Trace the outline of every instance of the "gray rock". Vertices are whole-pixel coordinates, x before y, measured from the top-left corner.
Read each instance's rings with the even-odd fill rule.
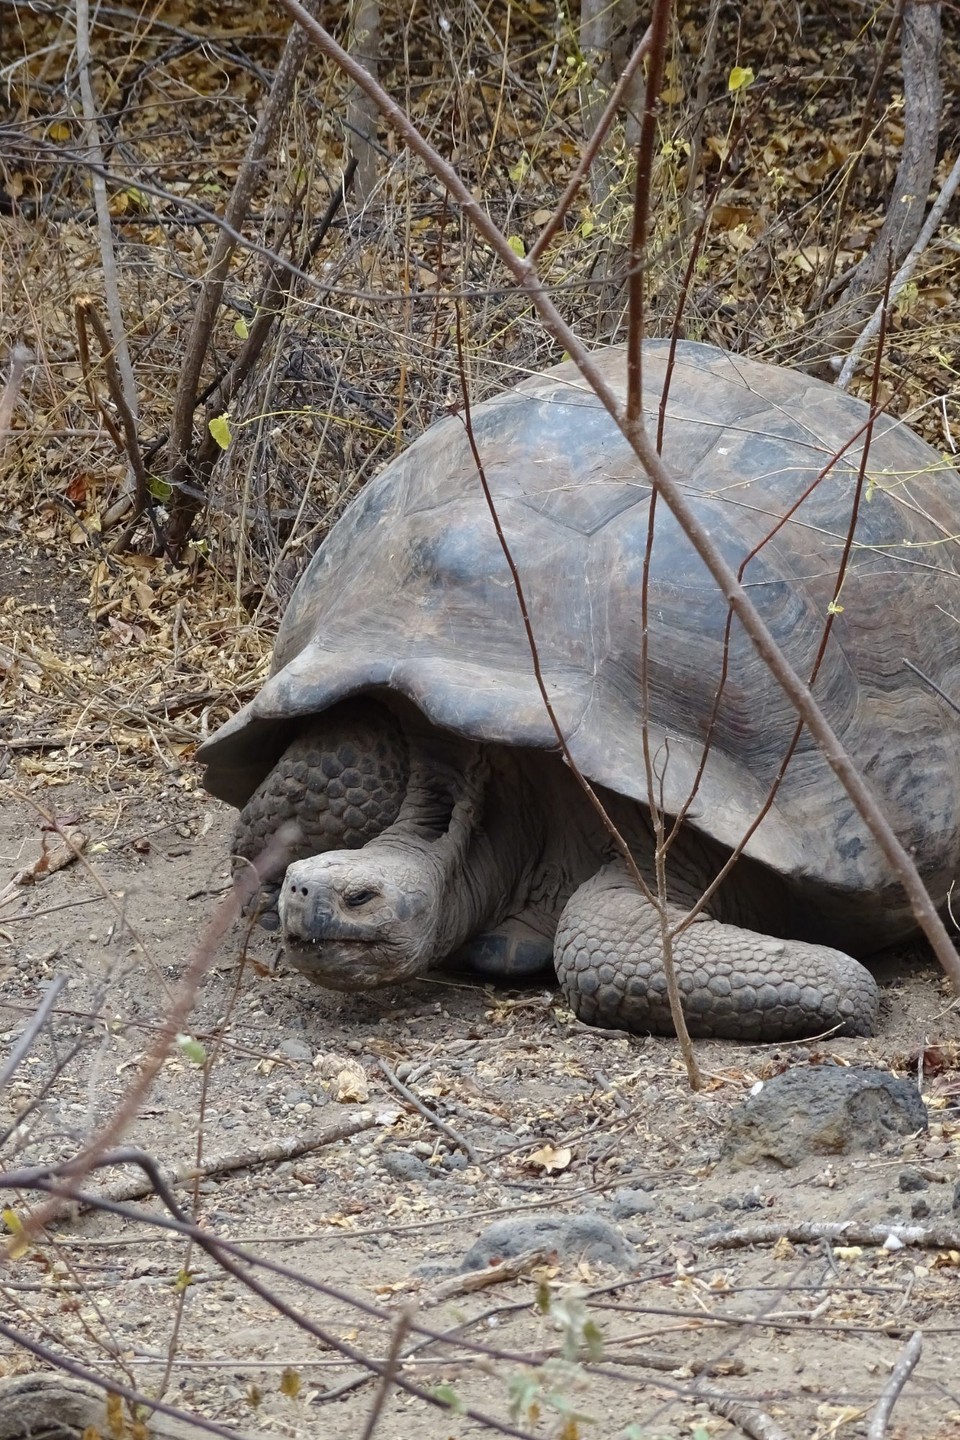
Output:
[[[901,1171],[898,1177],[898,1184],[900,1191],[905,1193],[921,1191],[927,1189],[929,1183],[916,1167],[908,1166]]]
[[[925,1197],[919,1197],[912,1202],[911,1207],[911,1217],[914,1219],[923,1219],[928,1218],[931,1213],[931,1206]]]
[[[285,1057],[294,1061],[312,1063],[313,1053],[311,1047],[302,1040],[292,1037],[287,1037],[281,1041],[278,1048]]]
[[[881,1070],[867,1067],[798,1066],[768,1081],[733,1113],[723,1147],[723,1158],[735,1168],[772,1162],[789,1169],[810,1156],[846,1154],[877,1149],[891,1138],[927,1128],[927,1111],[914,1085]]]
[[[396,1149],[384,1151],[381,1156],[381,1162],[384,1168],[391,1177],[401,1180],[424,1182],[428,1177],[428,1170],[422,1159],[409,1151]]]
[[[960,1181],[958,1181],[954,1188],[951,1206],[953,1213],[960,1215]]]
[[[611,1212],[615,1219],[622,1220],[628,1219],[638,1214],[645,1214],[653,1212],[656,1208],[656,1202],[650,1194],[642,1190],[629,1188],[623,1188],[616,1191],[611,1201]]]
[[[548,1249],[567,1259],[586,1259],[625,1270],[633,1268],[637,1262],[635,1252],[616,1227],[597,1213],[587,1212],[574,1216],[560,1216],[553,1214],[529,1215],[497,1221],[483,1232],[466,1254],[459,1268],[463,1271],[474,1271],[534,1249]]]
[[[706,1219],[718,1214],[720,1209],[719,1205],[709,1202],[687,1202],[673,1207],[672,1214],[679,1222],[686,1223]]]

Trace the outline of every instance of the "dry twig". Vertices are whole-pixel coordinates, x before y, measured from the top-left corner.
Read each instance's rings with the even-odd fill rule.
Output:
[[[846,389],[864,351],[880,330],[884,315],[908,282],[918,261],[935,233],[960,183],[960,156],[958,156],[931,209],[915,243],[889,285],[889,293],[876,308],[848,354],[836,382],[837,388]]]
[[[412,1090],[401,1082],[383,1058],[377,1062],[381,1071],[392,1087],[449,1141],[464,1153],[471,1164],[477,1165],[481,1162],[470,1144],[417,1097]]]
[[[867,1440],[883,1440],[892,1411],[909,1377],[920,1359],[923,1342],[923,1333],[918,1330],[913,1333],[899,1357],[878,1401],[868,1426]]]
[[[766,1412],[747,1402],[717,1393],[709,1387],[698,1387],[698,1393],[709,1408],[738,1427],[753,1440],[792,1440],[787,1432]]]
[[[864,1224],[856,1221],[836,1222],[811,1221],[798,1224],[759,1223],[726,1230],[711,1231],[701,1237],[701,1244],[720,1249],[732,1249],[755,1245],[775,1244],[783,1238],[794,1244],[817,1243],[821,1241],[839,1242],[847,1245],[882,1246],[891,1240],[895,1247],[914,1246],[929,1248],[960,1249],[960,1224],[940,1223],[927,1226],[902,1224]]]

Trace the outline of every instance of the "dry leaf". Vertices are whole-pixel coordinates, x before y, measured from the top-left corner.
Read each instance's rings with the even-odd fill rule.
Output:
[[[548,1144],[531,1154],[528,1160],[529,1164],[541,1168],[548,1173],[552,1173],[562,1171],[569,1167],[572,1159],[572,1150],[566,1147],[556,1149]]]

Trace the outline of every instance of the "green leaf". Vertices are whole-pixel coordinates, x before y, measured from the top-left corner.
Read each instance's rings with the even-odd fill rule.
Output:
[[[177,1047],[182,1055],[191,1062],[198,1065],[204,1065],[207,1057],[204,1045],[191,1036],[183,1033],[177,1035],[176,1040]]]
[[[222,450],[226,451],[229,447],[232,438],[230,428],[228,411],[210,420],[208,426],[211,436]]]
[[[234,322],[234,331],[240,340],[246,340],[249,335],[249,329],[244,318],[240,317]]]
[[[748,87],[755,79],[754,71],[749,67],[734,66],[731,70],[728,77],[728,92],[735,92]]]
[[[445,1404],[456,1414],[463,1414],[465,1410],[465,1404],[452,1385],[448,1383],[443,1383],[433,1388],[432,1394],[435,1398]]]
[[[507,242],[511,250],[520,258],[525,258],[526,254],[526,249],[525,244],[522,238],[518,236],[509,236]]]
[[[152,497],[162,503],[168,502],[172,494],[172,486],[158,476],[151,475],[148,479],[147,486],[149,492]]]

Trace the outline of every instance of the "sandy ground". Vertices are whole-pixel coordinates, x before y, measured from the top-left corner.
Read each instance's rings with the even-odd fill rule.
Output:
[[[235,1276],[154,1220],[166,1213],[156,1199],[137,1203],[142,1219],[88,1212],[55,1222],[45,1240],[5,1267],[5,1312],[24,1334],[98,1372],[249,1433],[360,1436],[377,1387],[338,1347],[382,1363],[395,1339],[407,1356],[402,1379],[532,1435],[673,1436],[737,1433],[703,1399],[704,1384],[765,1411],[794,1436],[865,1435],[868,1413],[912,1331],[923,1329],[924,1352],[890,1424],[894,1437],[959,1437],[960,1246],[878,1247],[777,1240],[802,1221],[950,1223],[960,1149],[955,1062],[960,1026],[931,963],[919,957],[887,965],[883,1028],[877,1039],[783,1046],[699,1045],[706,1088],[693,1095],[672,1042],[587,1031],[549,989],[495,990],[449,975],[364,997],[332,996],[279,966],[275,940],[234,928],[205,969],[185,1031],[200,1042],[175,1049],[124,1136],[166,1165],[245,1157],[248,1163],[173,1190],[188,1214],[284,1274],[243,1265]],[[0,823],[0,886],[42,852],[37,802],[86,834],[86,857],[16,893],[0,909],[0,1055],[7,1053],[56,977],[65,979],[50,1020],[0,1100],[9,1122],[37,1103],[5,1141],[3,1168],[68,1156],[117,1111],[157,1034],[228,876],[229,812],[198,789],[141,794],[87,785],[39,786],[8,762]],[[794,1170],[734,1169],[719,1157],[728,1112],[758,1079],[807,1060],[869,1062],[908,1073],[925,1047],[929,1063],[930,1132],[871,1154],[812,1159]],[[602,1216],[632,1248],[611,1265],[588,1254],[544,1255],[527,1272],[472,1295],[437,1290],[490,1222],[520,1213]],[[376,1426],[382,1437],[480,1435],[486,1426],[393,1389]],[[279,1144],[352,1123],[368,1127],[290,1159],[276,1158]],[[765,1243],[725,1250],[703,1239],[718,1227],[773,1226]],[[604,1357],[593,1365],[563,1356],[595,1326]],[[306,1320],[302,1328],[246,1286],[250,1275]],[[0,1371],[32,1368],[22,1349],[0,1341]],[[395,1087],[396,1078],[438,1119],[432,1123]],[[7,1193],[3,1202],[22,1216],[32,1199]],[[115,1188],[119,1172],[107,1171],[95,1183]]]

